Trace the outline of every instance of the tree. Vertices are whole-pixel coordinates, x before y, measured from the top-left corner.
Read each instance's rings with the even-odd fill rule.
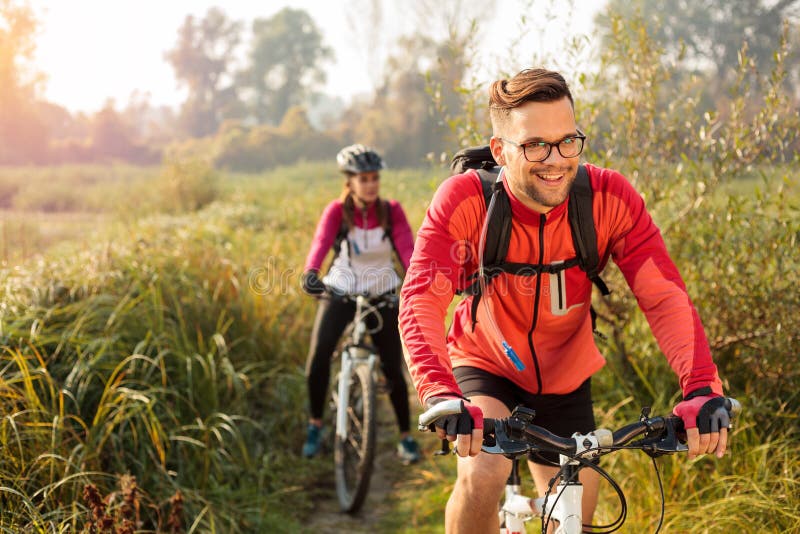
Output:
[[[133,146],[133,133],[130,128],[122,119],[116,109],[114,101],[109,99],[103,108],[93,118],[91,125],[91,141],[93,150],[97,158],[110,158],[129,159]]]
[[[606,10],[597,17],[596,22],[603,32],[605,44],[611,38],[609,28],[613,13],[629,18],[640,12],[645,22],[648,33],[664,48],[666,57],[681,64],[686,72],[699,71],[707,74],[714,91],[734,79],[743,43],[747,42],[748,53],[758,65],[768,66],[781,39],[782,22],[787,20],[797,22],[800,15],[800,0],[780,0],[767,2],[763,0],[682,0],[666,9],[662,0],[609,0]],[[794,63],[795,69],[800,59],[795,58]]]
[[[166,60],[172,65],[179,83],[188,89],[189,94],[181,110],[181,121],[185,132],[194,136],[205,136],[216,132],[223,119],[237,115],[238,99],[233,83],[233,70],[232,59],[241,37],[241,23],[229,19],[220,8],[210,8],[203,19],[197,19],[191,15],[187,16],[178,31],[178,39],[174,48],[165,54]]]
[[[247,89],[247,102],[253,116],[261,123],[278,124],[290,106],[305,104],[312,92],[311,85],[324,82],[325,76],[322,67],[323,62],[332,57],[332,51],[323,44],[321,34],[311,17],[305,11],[289,8],[285,8],[269,19],[256,19],[252,25],[253,41],[249,55],[249,66],[240,76],[242,86]]]
[[[492,17],[494,4],[471,0],[443,3],[432,0],[415,2],[415,27],[425,29],[397,38],[393,54],[382,60],[384,74],[377,84],[373,101],[356,101],[342,119],[340,137],[373,145],[384,153],[390,165],[403,166],[422,164],[426,158],[440,158],[442,153],[456,151],[463,132],[477,121],[470,120],[475,111],[474,100],[479,97],[482,104],[486,97],[471,91],[470,70],[476,67],[473,59],[480,36],[479,25],[469,14],[480,13],[482,23],[487,23]],[[380,49],[378,37],[391,34],[394,12],[387,15],[388,3],[380,0],[354,0],[352,4],[354,14],[350,20],[351,32],[372,48],[368,55]],[[379,75],[378,69],[371,69],[371,75]],[[484,138],[487,130],[483,127],[480,137]]]
[[[47,156],[47,133],[38,116],[35,98],[37,75],[26,69],[25,61],[30,60],[35,49],[34,37],[37,26],[37,22],[27,3],[18,3],[11,0],[0,0],[0,163],[32,163],[43,162]]]
[[[386,15],[387,8],[397,7],[383,0],[350,0],[344,5],[344,10],[349,36],[348,42],[361,58],[361,63],[373,85],[373,91],[385,77],[387,67],[385,59],[388,55],[387,20],[397,20],[393,13]]]

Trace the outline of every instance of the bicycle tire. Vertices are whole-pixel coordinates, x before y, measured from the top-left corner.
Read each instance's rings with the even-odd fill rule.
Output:
[[[366,497],[373,468],[375,449],[375,388],[369,368],[365,365],[355,365],[352,375],[349,395],[347,425],[347,437],[343,440],[338,434],[334,438],[334,452],[336,487],[341,511],[353,514],[359,511]]]

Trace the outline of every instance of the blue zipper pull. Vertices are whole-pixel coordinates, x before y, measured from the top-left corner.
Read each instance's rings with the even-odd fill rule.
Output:
[[[512,362],[518,371],[521,371],[525,369],[525,366],[512,347],[503,339],[502,344],[503,348],[506,355]]]

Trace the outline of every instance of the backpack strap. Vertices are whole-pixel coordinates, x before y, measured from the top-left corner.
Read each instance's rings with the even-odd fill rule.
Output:
[[[484,266],[493,265],[504,261],[507,254],[510,240],[512,222],[510,202],[502,182],[499,178],[499,167],[477,169],[481,181],[487,213],[493,197],[495,202],[488,228],[484,253]]]
[[[383,205],[386,215],[386,224],[384,228],[384,239],[388,238],[394,248],[393,236],[392,238],[393,226],[391,203],[387,200],[382,200]]]
[[[577,265],[584,271],[591,282],[597,286],[603,296],[610,294],[608,287],[599,275],[600,260],[598,251],[596,231],[593,218],[593,193],[587,170],[584,165],[579,165],[575,181],[569,195],[568,204],[568,215],[576,257],[559,264],[538,265],[505,261],[509,246],[512,220],[510,201],[501,181],[497,180],[499,171],[497,167],[486,166],[476,169],[479,175],[487,209],[494,196],[495,203],[487,232],[483,261],[484,265],[484,274],[487,278],[487,283],[503,272],[525,276],[532,276],[544,273],[556,273]],[[478,306],[481,298],[480,287],[477,272],[468,278],[472,283],[459,293],[474,296],[471,305],[472,328],[475,329]],[[593,330],[595,312],[591,308]]]
[[[343,242],[347,242],[348,250],[349,251],[350,244],[348,240],[349,227],[344,217],[343,216],[333,244],[334,259],[340,255],[341,251],[341,247]]]
[[[505,273],[517,276],[535,276],[541,274],[555,274],[580,264],[578,258],[573,258],[562,262],[551,264],[538,264],[507,262],[502,262],[484,267],[484,275],[489,281],[502,273]],[[480,291],[478,280],[478,274],[476,271],[467,279],[473,282],[468,286],[461,290],[461,294],[470,295],[478,295]]]
[[[600,261],[598,251],[596,231],[593,216],[593,194],[587,170],[584,165],[579,165],[576,178],[569,196],[568,205],[568,217],[572,232],[573,244],[577,254],[578,264],[590,280],[601,292],[604,296],[610,294],[608,287],[599,275]]]
[[[485,164],[476,170],[480,178],[487,212],[492,201],[494,201],[492,215],[488,223],[483,259],[484,273],[488,282],[504,270],[497,268],[498,264],[504,263],[508,250],[510,240],[512,220],[511,205],[499,174],[500,169],[495,165],[491,165],[492,161]],[[464,294],[474,295],[471,305],[472,326],[473,332],[477,321],[477,310],[481,298],[480,285],[477,272],[472,275],[474,280],[472,284],[460,292]]]

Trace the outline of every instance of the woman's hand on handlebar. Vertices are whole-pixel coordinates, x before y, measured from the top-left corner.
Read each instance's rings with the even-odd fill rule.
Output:
[[[480,452],[483,442],[483,414],[480,408],[461,398],[449,395],[443,395],[429,398],[426,402],[427,412],[420,417],[421,422],[426,414],[437,411],[437,405],[447,402],[447,406],[451,406],[455,408],[443,411],[432,423],[439,438],[446,439],[451,442],[455,441],[457,454],[462,457],[475,456]]]
[[[327,290],[326,286],[319,277],[317,271],[313,270],[307,270],[302,277],[302,289],[308,294],[312,296],[319,296],[324,294]]]

